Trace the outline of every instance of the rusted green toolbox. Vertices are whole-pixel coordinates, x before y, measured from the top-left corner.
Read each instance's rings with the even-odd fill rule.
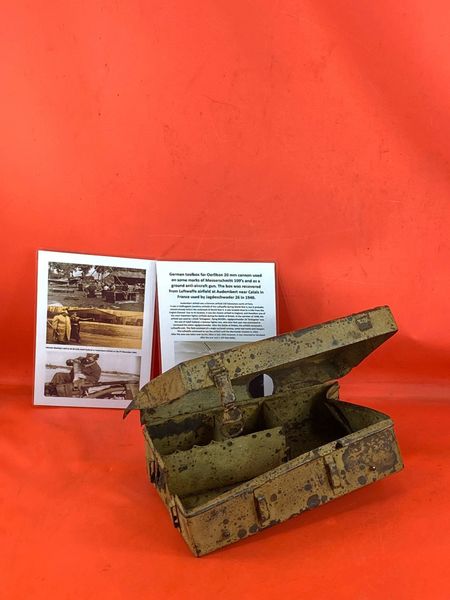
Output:
[[[387,415],[365,407],[340,401],[337,381],[398,330],[390,310],[384,306],[272,338],[252,343],[182,363],[154,379],[141,390],[126,410],[140,409],[144,436],[149,477],[169,510],[173,525],[178,528],[194,554],[200,556],[239,540],[400,470],[403,466],[391,420]],[[273,395],[256,398],[251,396],[252,382],[263,373],[273,380]]]

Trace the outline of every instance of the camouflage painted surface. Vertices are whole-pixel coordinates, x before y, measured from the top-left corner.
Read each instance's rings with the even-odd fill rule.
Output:
[[[189,361],[159,376],[142,389],[127,410],[140,408],[145,440],[149,477],[169,510],[173,523],[180,531],[194,554],[200,556],[271,526],[400,470],[403,466],[390,418],[374,410],[340,401],[338,380],[398,330],[388,307],[380,307],[320,325]],[[269,374],[274,384],[273,395],[263,398],[251,398],[248,384],[261,373]]]

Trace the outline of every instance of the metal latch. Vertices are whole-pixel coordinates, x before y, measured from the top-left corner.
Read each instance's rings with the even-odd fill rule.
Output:
[[[338,467],[332,454],[328,454],[323,457],[327,474],[329,481],[330,485],[333,489],[341,487],[342,484],[340,476]]]
[[[256,509],[257,515],[261,525],[270,519],[270,513],[266,498],[261,494],[257,494],[259,495],[255,495],[255,499]]]
[[[242,412],[237,404],[236,399],[229,375],[225,367],[216,359],[211,359],[208,363],[209,372],[212,379],[219,392],[221,401],[223,408],[223,419],[221,429],[222,434],[226,437],[236,437],[243,431],[243,417]]]

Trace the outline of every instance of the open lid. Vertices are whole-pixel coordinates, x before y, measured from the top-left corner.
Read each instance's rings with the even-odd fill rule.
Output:
[[[270,375],[274,381],[276,394],[277,380],[283,379],[283,374],[289,373],[289,380],[300,386],[310,386],[341,378],[398,330],[392,314],[388,306],[382,306],[310,327],[270,338],[246,344],[210,355],[204,356],[181,363],[157,377],[144,386],[125,411],[125,416],[133,409],[154,408],[174,401],[189,393],[214,386],[212,367],[218,364],[225,370],[231,383],[242,384],[263,373]]]

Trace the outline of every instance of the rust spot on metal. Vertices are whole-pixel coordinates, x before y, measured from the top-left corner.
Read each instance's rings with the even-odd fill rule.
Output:
[[[317,507],[320,503],[320,499],[318,495],[317,494],[313,494],[315,495],[310,496],[307,501],[307,507],[310,509]]]
[[[273,519],[275,520],[271,520],[268,526],[271,527],[276,525],[280,523],[280,519],[275,519],[277,520]]]

